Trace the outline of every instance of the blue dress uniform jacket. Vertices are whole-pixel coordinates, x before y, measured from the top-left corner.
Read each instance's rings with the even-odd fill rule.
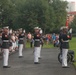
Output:
[[[36,47],[40,47],[40,38],[41,38],[40,34],[34,34],[34,46]]]
[[[19,40],[19,44],[24,44],[24,40],[23,42],[25,36],[22,32],[21,35],[20,33],[18,38]]]
[[[63,40],[62,44],[62,48],[65,49],[69,49],[69,40],[68,42],[69,38],[68,39],[67,34],[62,34],[61,39]]]
[[[10,39],[9,34],[7,34],[3,33],[2,36],[2,48],[9,49],[10,45]]]

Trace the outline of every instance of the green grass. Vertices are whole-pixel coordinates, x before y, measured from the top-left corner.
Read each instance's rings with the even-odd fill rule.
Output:
[[[53,48],[53,45],[51,43],[47,45],[48,44],[44,43],[43,48]],[[26,44],[26,48],[30,48],[30,43],[28,41]]]
[[[55,47],[51,44],[47,44],[49,45],[45,44],[44,44],[43,48],[53,48]]]
[[[75,38],[74,36],[70,42],[70,50],[73,50],[75,53],[75,61],[76,59],[76,37]],[[74,64],[76,68],[76,61]]]
[[[26,42],[26,48],[30,48],[30,43],[28,42]]]

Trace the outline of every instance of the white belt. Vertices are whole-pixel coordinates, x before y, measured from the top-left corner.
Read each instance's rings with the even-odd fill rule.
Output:
[[[35,41],[41,41],[39,39],[35,39]]]
[[[62,41],[65,42],[69,42],[69,40],[65,40],[67,41]]]
[[[9,42],[9,40],[3,40],[3,42]]]
[[[23,38],[20,38],[20,40],[23,40]]]

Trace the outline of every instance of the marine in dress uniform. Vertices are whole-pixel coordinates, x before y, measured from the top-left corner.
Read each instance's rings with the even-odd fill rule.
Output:
[[[19,38],[18,36],[19,42],[19,58],[22,58],[23,56],[22,50],[23,51],[24,39],[25,36],[23,32],[22,33],[22,29],[23,28],[19,29]]]
[[[69,47],[69,35],[67,33],[67,28],[63,28],[63,34],[61,35],[62,47],[62,67],[64,68],[68,68],[67,60],[67,56]]]
[[[23,30],[24,36],[25,34],[24,41],[25,39],[24,44],[24,48],[26,48],[26,30]]]
[[[41,49],[43,45],[42,33],[42,29],[40,28],[39,27],[39,32],[41,37],[40,40],[40,46],[39,55],[39,59],[41,59]]]
[[[60,53],[62,53],[62,39],[61,41],[62,37],[61,39],[63,33],[62,29],[60,29],[59,38],[60,49]]]
[[[34,64],[39,64],[39,58],[40,46],[40,39],[41,37],[39,31],[39,27],[35,27],[34,30],[35,28],[34,40]]]
[[[10,42],[9,31],[9,27],[5,27],[3,28],[2,39],[2,44],[3,56],[3,68],[10,68],[10,66],[8,66],[9,53]]]

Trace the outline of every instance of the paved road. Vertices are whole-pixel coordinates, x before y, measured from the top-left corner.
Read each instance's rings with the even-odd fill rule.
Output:
[[[58,51],[57,49],[42,49],[42,59],[40,61],[41,64],[36,65],[34,64],[33,63],[33,49],[27,49],[23,51],[24,57],[25,58],[18,58],[18,53],[16,53],[10,56],[10,62],[9,60],[11,67],[10,69],[3,69],[2,66],[2,60],[0,60],[0,75],[76,75],[76,71],[72,65],[70,64],[69,63],[70,67],[71,68],[65,68],[67,69],[62,68],[60,63],[59,63],[57,59]]]

